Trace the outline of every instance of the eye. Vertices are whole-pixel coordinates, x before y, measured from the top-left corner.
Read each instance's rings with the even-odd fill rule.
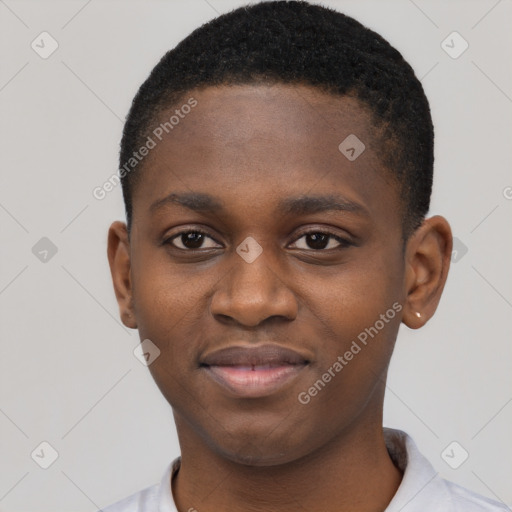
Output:
[[[349,246],[353,244],[347,240],[333,234],[319,231],[310,231],[301,235],[294,244],[295,244],[297,249],[314,250],[327,250],[341,248]],[[303,242],[299,242],[303,239]]]
[[[165,240],[164,244],[169,244],[176,248],[183,250],[192,250],[216,248],[220,246],[214,239],[204,232],[199,230],[189,230],[180,232]]]

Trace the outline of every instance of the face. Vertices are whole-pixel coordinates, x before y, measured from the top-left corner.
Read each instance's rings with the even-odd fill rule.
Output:
[[[110,254],[116,290],[125,324],[139,329],[141,340],[149,339],[161,352],[148,368],[174,412],[180,438],[193,438],[219,455],[235,461],[264,466],[289,462],[314,452],[356,426],[380,424],[385,376],[413,272],[408,272],[402,237],[399,192],[379,163],[379,146],[373,137],[371,118],[355,98],[331,96],[308,86],[228,85],[190,91],[183,104],[192,96],[198,104],[161,138],[144,161],[143,175],[134,192],[133,224],[129,243],[122,233],[122,224],[111,227]],[[366,147],[354,160],[361,146],[339,149],[340,143],[353,133]],[[162,115],[162,123],[174,113],[175,107]]]

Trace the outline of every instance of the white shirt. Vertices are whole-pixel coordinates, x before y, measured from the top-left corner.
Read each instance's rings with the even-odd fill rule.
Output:
[[[441,478],[424,456],[420,453],[411,437],[404,432],[399,430],[384,428],[384,433],[387,449],[395,465],[404,472],[402,481],[393,498],[384,512],[458,512],[511,511],[506,505],[489,499]],[[175,475],[180,465],[180,456],[168,466],[160,483],[147,488],[105,508],[102,512],[178,512],[172,495],[171,484],[171,476]]]

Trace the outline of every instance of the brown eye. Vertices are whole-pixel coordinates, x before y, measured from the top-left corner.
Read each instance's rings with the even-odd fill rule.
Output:
[[[167,240],[166,243],[170,244],[178,249],[187,250],[208,249],[220,246],[210,236],[200,231],[185,231],[175,235]]]
[[[324,249],[327,247],[330,240],[330,236],[323,233],[314,233],[305,235],[306,244],[312,249]]]
[[[294,243],[295,247],[294,248],[310,250],[325,250],[334,249],[351,245],[350,242],[338,236],[329,233],[321,232],[309,232],[304,234]],[[303,242],[299,241],[303,240]]]

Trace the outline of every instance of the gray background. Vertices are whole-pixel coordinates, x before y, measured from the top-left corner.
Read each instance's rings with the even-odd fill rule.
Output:
[[[137,88],[163,53],[202,23],[243,3],[235,0],[139,1],[40,1],[0,0],[0,125],[2,185],[0,189],[0,328],[2,337],[0,415],[0,511],[91,511],[159,481],[167,464],[179,453],[171,412],[146,369],[132,354],[139,337],[120,323],[106,257],[106,233],[111,220],[124,218],[120,186],[100,202],[91,193],[115,172],[123,120]],[[322,2],[357,18],[383,35],[400,50],[422,80],[431,104],[436,132],[436,178],[431,213],[446,215],[460,244],[440,307],[431,322],[418,332],[402,328],[391,367],[385,409],[385,424],[408,431],[442,476],[512,506],[512,383],[511,360],[512,272],[510,268],[512,196],[510,141],[512,118],[511,0],[445,1],[336,1]],[[30,46],[46,30],[60,45],[53,55],[44,60]],[[440,455],[455,440],[470,456],[458,469],[452,469]],[[450,57],[440,44],[455,30],[470,44],[459,58]],[[59,455],[47,470],[38,466],[51,452],[39,444],[46,440]],[[45,236],[58,248],[41,262],[45,242],[31,250]],[[449,38],[453,53],[462,43]],[[452,461],[462,454],[458,446],[453,453]]]

